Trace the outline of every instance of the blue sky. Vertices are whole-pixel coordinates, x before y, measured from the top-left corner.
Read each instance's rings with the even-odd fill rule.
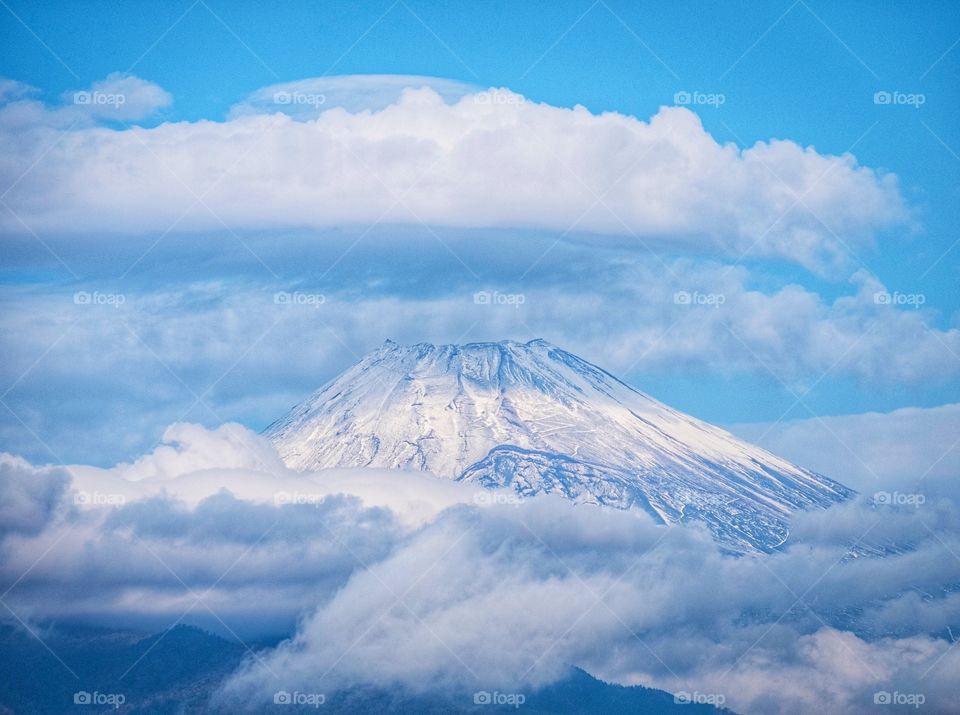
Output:
[[[256,3],[8,3],[0,11],[0,73],[20,89],[6,101],[3,146],[23,148],[0,167],[4,196],[2,295],[5,311],[3,448],[38,459],[116,461],[154,444],[168,423],[182,417],[212,425],[235,419],[258,429],[387,337],[432,342],[543,337],[599,363],[667,403],[711,421],[728,425],[943,405],[958,400],[960,126],[955,122],[960,103],[960,15],[951,3],[664,3],[652,6],[613,2],[532,4],[397,3],[286,3],[282,14]],[[516,222],[502,205],[468,205],[469,220],[389,218],[374,229],[361,203],[344,216],[275,221],[288,207],[216,203],[218,218],[174,223],[162,210],[174,194],[140,190],[139,179],[114,184],[84,168],[104,201],[73,200],[85,146],[104,150],[94,167],[108,177],[167,171],[160,135],[197,142],[205,119],[227,128],[260,88],[325,76],[354,77],[326,96],[358,110],[359,75],[414,75],[457,96],[496,86],[556,109],[583,105],[593,115],[614,111],[646,123],[685,92],[723,100],[684,106],[702,122],[702,133],[674,113],[661,122],[697,146],[707,138],[742,149],[777,138],[827,157],[852,153],[860,166],[897,180],[894,193],[836,171],[838,207],[828,197],[767,252],[744,251],[743,236],[700,238],[733,213],[743,222],[782,206],[779,194],[754,207],[749,198],[784,183],[805,186],[800,160],[768,151],[741,190],[722,197],[734,207],[689,203],[648,216],[642,207],[626,233],[598,219],[567,231],[550,207]],[[120,117],[70,114],[73,92],[97,87],[113,72],[140,78],[125,91],[142,98],[143,111]],[[595,152],[574,156],[592,186],[592,155],[629,173],[648,159],[598,138]],[[109,143],[128,139],[133,124],[156,132],[143,135],[155,156],[132,168]],[[271,296],[281,290],[325,295],[322,311],[278,314]],[[527,296],[520,310],[480,313],[469,298],[483,288]],[[726,305],[682,315],[669,298],[677,291],[721,293]],[[123,304],[80,312],[69,298],[79,291],[124,296]],[[175,170],[197,196],[217,177],[178,162]],[[869,307],[876,291],[923,298],[923,306]],[[295,125],[257,130],[295,147],[311,140]],[[679,186],[686,192],[726,187],[721,175],[702,182],[694,167]],[[796,247],[805,239],[840,254],[823,266]],[[363,142],[379,130],[352,118],[336,130]],[[191,156],[228,168],[222,146],[199,145]],[[579,128],[557,112],[543,126],[558,127],[557,142]],[[551,134],[542,148],[528,137],[516,147],[551,158]],[[586,146],[608,128],[588,121],[580,140]],[[361,172],[354,188],[361,199],[378,185]],[[639,194],[614,208],[624,216],[648,198]],[[893,200],[903,202],[903,216],[876,217]],[[921,100],[877,104],[876,92]],[[544,186],[529,183],[534,196],[554,191],[547,172]]]

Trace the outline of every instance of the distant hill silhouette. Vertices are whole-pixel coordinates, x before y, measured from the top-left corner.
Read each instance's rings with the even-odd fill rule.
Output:
[[[190,626],[179,625],[163,633],[148,635],[129,631],[57,626],[38,631],[43,643],[19,626],[0,625],[0,714],[58,715],[62,713],[150,713],[163,714],[218,713],[209,700],[220,684],[239,665],[248,651],[245,646]],[[474,704],[474,692],[413,695],[401,691],[356,687],[327,695],[323,706],[266,705],[253,710],[291,714],[301,712],[343,715],[370,713],[436,715],[455,713],[490,713],[519,712],[528,715],[591,713],[646,715],[673,713],[692,715],[726,712],[703,704],[677,704],[670,693],[638,686],[626,687],[605,683],[574,667],[566,678],[539,691],[524,693],[525,701],[519,709],[512,705]],[[122,694],[124,701],[118,708],[111,704],[75,705],[74,697],[76,693]]]

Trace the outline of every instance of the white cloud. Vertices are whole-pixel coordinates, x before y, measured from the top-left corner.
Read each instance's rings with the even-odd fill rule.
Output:
[[[302,623],[296,637],[265,656],[267,669],[282,674],[283,687],[333,691],[359,683],[416,691],[488,689],[522,693],[560,677],[572,662],[610,681],[641,683],[669,689],[721,694],[735,711],[799,713],[820,707],[832,712],[870,712],[875,691],[923,692],[934,711],[951,701],[951,673],[960,656],[950,651],[950,641],[914,631],[913,614],[885,624],[886,633],[912,623],[908,633],[886,637],[827,624],[844,621],[844,608],[864,608],[867,622],[877,603],[907,598],[915,611],[941,609],[929,622],[938,633],[960,614],[960,598],[947,596],[920,608],[907,592],[957,577],[960,565],[937,560],[948,553],[942,546],[921,536],[918,556],[857,562],[831,569],[857,534],[849,530],[815,549],[803,548],[771,557],[736,559],[722,556],[697,534],[676,528],[665,534],[640,515],[579,508],[547,500],[534,500],[519,507],[475,516],[452,511],[366,571],[354,573],[346,586]],[[276,680],[252,661],[227,685],[226,697],[254,708],[277,687]],[[918,573],[916,562],[948,570],[930,577]],[[803,593],[815,611],[796,602]],[[939,531],[948,544],[956,535]]]
[[[960,329],[936,327],[934,311],[876,304],[873,296],[879,285],[860,274],[846,294],[829,301],[795,284],[769,293],[751,288],[758,280],[744,268],[729,271],[723,266],[670,264],[676,277],[652,261],[633,260],[620,267],[601,264],[602,283],[502,285],[502,292],[522,291],[526,300],[520,307],[477,305],[473,300],[474,284],[441,284],[427,296],[410,290],[403,280],[371,290],[347,277],[343,286],[301,287],[306,293],[323,292],[323,305],[279,305],[273,301],[278,286],[247,283],[196,283],[127,292],[121,307],[74,304],[73,289],[110,292],[111,286],[93,282],[62,292],[9,291],[0,322],[5,360],[0,366],[5,385],[17,385],[6,401],[65,461],[76,460],[82,445],[84,459],[115,459],[143,451],[169,421],[236,421],[264,426],[389,337],[403,343],[545,338],[645,390],[664,375],[703,373],[766,380],[779,386],[768,369],[799,395],[826,373],[818,389],[828,389],[832,379],[852,379],[869,386],[945,384],[960,373]],[[1,433],[8,451],[38,450],[36,438],[12,418]],[[723,305],[682,305],[673,300],[677,291],[724,295]],[[826,472],[842,481],[842,473]],[[840,455],[845,472],[849,461]]]
[[[285,471],[283,463],[272,449],[258,436],[238,424],[225,424],[211,432],[196,424],[177,423],[165,429],[161,444],[149,454],[128,465],[120,465],[115,469],[117,476],[130,481],[151,480],[168,480],[181,475],[204,470],[229,468],[254,470],[271,474],[279,474]]]
[[[379,111],[398,101],[406,88],[430,88],[449,103],[482,89],[476,86],[458,81],[434,77],[407,75],[349,75],[314,78],[280,83],[259,89],[231,108],[229,119],[252,115],[281,113],[299,120],[315,119],[321,112],[337,107],[355,113],[366,110]]]
[[[0,104],[4,104],[30,96],[38,94],[39,90],[35,87],[9,78],[0,77]]]
[[[55,129],[27,131],[19,102],[0,110],[1,175],[17,177],[45,151],[50,154],[21,180],[5,200],[37,232],[107,231],[136,233],[167,230],[176,220],[179,230],[231,227],[257,229],[381,222],[469,227],[517,227],[644,236],[649,240],[737,256],[748,251],[754,256],[784,258],[815,268],[845,261],[846,245],[869,246],[880,230],[910,221],[896,178],[859,165],[853,155],[829,156],[786,140],[763,141],[745,149],[716,142],[688,109],[663,107],[649,122],[614,112],[594,114],[580,106],[569,109],[533,102],[504,89],[479,92],[449,103],[433,88],[404,90],[395,102],[372,112],[332,108],[309,121],[297,121],[264,104],[263,91],[254,94],[237,112],[268,111],[223,121],[180,122],[119,132],[77,127],[51,149]],[[112,76],[93,89],[131,98],[114,112],[154,109],[167,101],[161,90],[139,79]],[[21,232],[18,221],[4,216],[3,230]],[[338,79],[354,92],[363,79]],[[315,86],[306,80],[291,87]]]
[[[42,531],[53,517],[70,483],[69,475],[65,470],[57,468],[34,469],[26,460],[0,451],[0,538],[10,533],[34,534]]]
[[[21,142],[17,156],[5,157],[0,166],[0,172],[7,180],[8,188],[17,179],[34,170],[30,165],[45,153],[43,143],[56,141],[62,131],[75,130],[79,139],[86,132],[96,132],[95,128],[98,122],[132,122],[150,117],[171,104],[173,97],[157,84],[129,74],[113,73],[87,87],[68,91],[61,96],[62,104],[48,107],[39,97],[40,91],[35,87],[0,76],[0,145],[11,151]],[[19,164],[32,154],[31,164]],[[56,172],[58,168],[48,166],[46,170]]]
[[[418,691],[489,688],[521,693],[562,676],[571,663],[610,681],[725,695],[727,706],[741,712],[803,713],[817,708],[840,712],[870,712],[877,691],[923,693],[928,711],[947,712],[952,704],[960,650],[951,648],[947,629],[960,619],[960,597],[947,586],[960,580],[960,562],[949,554],[960,547],[960,519],[953,503],[928,504],[922,513],[855,502],[797,519],[803,538],[785,552],[745,559],[723,555],[702,529],[658,526],[642,513],[578,507],[553,496],[478,508],[468,487],[399,471],[341,471],[302,476],[276,472],[257,453],[259,438],[232,425],[213,432],[181,425],[168,432],[179,444],[109,471],[73,465],[71,491],[30,501],[47,505],[28,526],[0,537],[0,578],[22,578],[4,599],[20,616],[40,619],[80,617],[96,623],[137,622],[164,628],[203,596],[204,604],[243,635],[299,625],[295,638],[261,655],[283,683],[254,663],[238,672],[222,694],[228,704],[257,710],[279,687],[331,693],[355,685],[378,685]],[[50,478],[53,471],[7,457],[0,475],[3,494],[21,493],[32,480]],[[871,543],[910,546],[880,558],[841,559],[869,527]],[[122,490],[124,504],[65,500],[80,488]],[[294,486],[314,500],[278,505],[264,495]],[[417,520],[400,518],[418,500],[428,505]]]
[[[190,609],[198,608],[197,595],[217,584],[204,598],[204,604],[248,636],[291,629],[299,615],[342,585],[351,571],[385,556],[394,545],[453,505],[473,502],[477,488],[423,475],[382,470],[331,470],[311,475],[288,471],[267,442],[238,424],[207,431],[197,425],[177,424],[165,431],[166,443],[133,462],[106,469],[83,465],[38,468],[15,456],[0,454],[0,580],[17,586],[4,596],[22,619],[124,619],[147,628],[163,628]],[[218,621],[209,617],[202,624],[213,628]]]
[[[99,120],[128,121],[143,119],[172,104],[172,96],[158,85],[135,76],[118,73],[112,73],[102,80],[93,83],[89,89],[72,91],[65,94],[64,99],[72,104],[76,110]]]
[[[807,468],[827,474],[860,491],[870,494],[896,485],[907,486],[913,491],[947,491],[960,497],[960,405],[949,404],[930,408],[907,407],[887,413],[872,413],[787,420],[776,424],[759,423],[731,426],[731,431]]]
[[[227,487],[237,498],[257,503],[274,505],[312,503],[336,494],[351,494],[367,508],[389,507],[401,522],[412,528],[424,524],[450,505],[471,502],[477,488],[435,479],[420,472],[400,475],[384,470],[349,469],[327,470],[316,475],[288,470],[274,449],[264,438],[239,424],[229,423],[210,431],[197,424],[178,423],[166,428],[160,445],[131,463],[122,463],[107,469],[75,464],[68,468],[73,478],[72,488],[78,492],[119,494],[126,501],[159,497],[175,499],[193,507]]]

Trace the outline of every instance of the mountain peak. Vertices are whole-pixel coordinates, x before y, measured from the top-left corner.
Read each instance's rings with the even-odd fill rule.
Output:
[[[379,349],[385,349],[409,351],[454,351],[473,350],[477,351],[488,350],[519,350],[539,348],[544,349],[555,349],[554,345],[541,338],[537,338],[524,342],[507,339],[499,341],[483,341],[460,344],[437,344],[426,342],[422,342],[409,345],[402,345],[390,339],[385,340]]]
[[[390,340],[303,402],[265,431],[286,463],[297,470],[364,466],[425,470],[437,476],[493,488],[511,488],[521,494],[558,493],[578,502],[645,510],[663,523],[703,521],[721,541],[738,549],[770,549],[785,541],[789,514],[796,509],[828,506],[851,495],[851,491],[831,480],[795,466],[720,429],[679,412],[634,389],[598,367],[541,339],[524,343],[509,340],[451,345],[417,344],[404,347]]]

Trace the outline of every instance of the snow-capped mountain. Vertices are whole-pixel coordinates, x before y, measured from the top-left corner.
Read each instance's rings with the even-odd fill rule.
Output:
[[[679,412],[630,387],[603,370],[540,339],[526,343],[513,342],[401,346],[389,340],[300,404],[264,432],[290,467],[301,470],[361,466],[426,470],[438,476],[490,487],[511,487],[520,494],[558,493],[576,501],[625,508],[640,507],[665,523],[704,521],[720,541],[737,549],[773,549],[787,537],[789,515],[793,510],[829,506],[854,494],[834,481],[791,464],[720,429]]]

